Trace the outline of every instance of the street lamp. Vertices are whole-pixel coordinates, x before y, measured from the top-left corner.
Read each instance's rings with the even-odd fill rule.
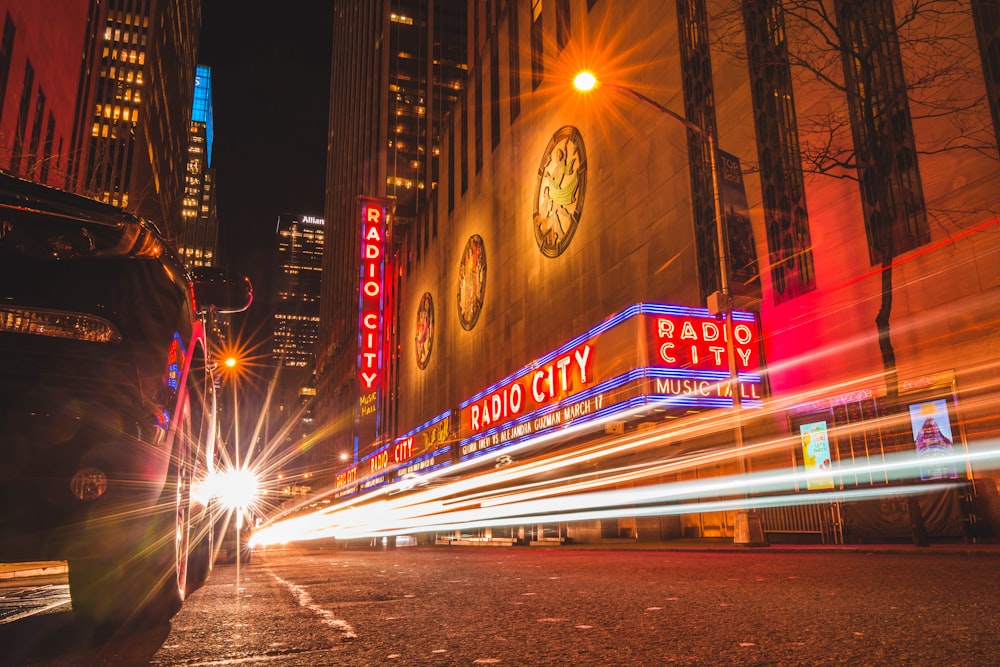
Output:
[[[236,381],[236,373],[230,373],[231,388],[233,399],[233,431],[234,453],[234,469],[240,470],[238,405]],[[235,357],[230,356],[225,359],[224,363],[226,367],[234,372],[239,362]],[[242,517],[242,512],[237,512],[237,530],[241,529]]]
[[[719,258],[720,290],[709,296],[707,306],[713,315],[724,315],[730,390],[736,424],[734,431],[736,444],[739,452],[738,463],[740,473],[745,473],[745,462],[743,456],[743,437],[741,423],[741,398],[734,344],[732,319],[733,303],[731,289],[726,222],[722,214],[719,178],[717,163],[717,152],[713,135],[701,127],[641,93],[628,87],[612,83],[600,82],[591,71],[583,71],[574,76],[573,85],[582,92],[588,92],[602,85],[625,94],[667,116],[705,139],[709,147],[711,176]]]

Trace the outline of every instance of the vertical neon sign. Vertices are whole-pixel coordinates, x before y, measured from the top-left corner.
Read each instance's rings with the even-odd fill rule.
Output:
[[[385,262],[386,208],[385,203],[379,200],[363,198],[361,202],[361,237],[358,356],[359,406],[358,432],[361,443],[372,442],[377,434],[377,416],[381,393],[383,362],[382,356],[383,316],[385,301]]]

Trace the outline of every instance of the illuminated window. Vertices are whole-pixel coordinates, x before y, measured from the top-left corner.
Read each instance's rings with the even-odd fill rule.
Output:
[[[474,101],[476,112],[474,120],[474,130],[475,170],[477,174],[480,173],[483,163],[483,113],[481,112],[483,107],[482,96],[482,72],[480,67],[475,70],[474,83]]]
[[[499,62],[499,47],[497,35],[493,35],[490,41],[490,108],[491,130],[491,145],[494,150],[500,142],[500,96],[499,83],[500,79]]]
[[[509,13],[508,28],[509,32],[508,43],[509,77],[510,119],[512,124],[520,112],[520,69],[519,46],[518,13],[515,6]]]
[[[681,76],[684,93],[684,115],[710,135],[716,135],[715,102],[709,48],[707,11],[703,2],[677,2],[677,10]],[[691,185],[691,203],[694,225],[698,283],[702,300],[717,289],[719,281],[716,222],[712,181],[710,170],[703,167],[712,161],[707,140],[702,136],[688,132],[689,174]]]
[[[569,0],[556,0],[556,36],[557,44],[560,50],[565,46],[569,39],[570,35],[570,9]]]
[[[976,31],[980,47],[980,53],[989,104],[992,116],[995,136],[1000,144],[1000,5],[994,0],[973,0],[972,5]]]
[[[765,218],[768,222],[766,229],[774,303],[781,303],[815,289],[815,274],[795,109],[792,97],[792,81],[781,0],[767,0],[747,4],[744,8],[744,20],[754,113]]]
[[[543,60],[542,7],[542,0],[532,0],[532,19],[530,39],[531,39],[531,60],[532,86],[534,90],[539,86],[543,78]]]
[[[858,172],[871,264],[886,263],[902,253],[929,242],[930,234],[921,183],[902,61],[891,0],[870,0],[863,3],[838,3],[838,26],[843,26],[845,45],[854,57],[844,59],[844,71],[850,105],[852,131],[857,156]],[[873,117],[867,117],[859,110],[869,110]],[[888,160],[878,158],[880,152],[888,156]]]

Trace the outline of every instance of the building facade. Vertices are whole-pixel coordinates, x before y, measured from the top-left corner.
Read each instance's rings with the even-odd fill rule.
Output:
[[[0,2],[0,18],[3,22],[3,32],[0,41],[0,167],[18,176],[56,187],[63,187],[66,182],[76,110],[81,55],[85,47],[83,26],[87,25],[89,0],[64,3],[60,20],[52,21],[48,8],[33,2]]]
[[[56,13],[44,4],[25,0],[0,2],[0,18],[5,24],[0,50],[0,134],[0,166],[16,174],[121,207],[155,221],[169,238],[176,240],[180,230],[187,143],[202,9],[199,1],[161,2],[150,0],[67,0]]]
[[[914,13],[894,0],[825,2],[689,0],[632,3],[626,11],[605,0],[468,3],[469,71],[461,96],[441,131],[440,179],[422,247],[368,275],[402,277],[391,285],[394,308],[381,313],[385,328],[398,331],[398,361],[389,390],[395,413],[391,436],[360,447],[335,479],[336,495],[351,499],[425,475],[505,475],[544,507],[497,499],[511,509],[443,531],[446,539],[563,539],[735,537],[741,509],[758,509],[768,538],[842,542],[916,539],[917,525],[932,539],[993,540],[1000,516],[996,467],[998,348],[998,200],[992,187],[1000,173],[996,52],[1000,12],[996,2],[935,3]],[[573,89],[574,74],[587,68],[601,83],[587,94]],[[331,197],[327,206],[350,211],[366,239],[371,228],[355,207]],[[339,287],[365,291],[352,265]],[[364,336],[364,321],[342,322]],[[354,244],[363,268],[366,245]]]

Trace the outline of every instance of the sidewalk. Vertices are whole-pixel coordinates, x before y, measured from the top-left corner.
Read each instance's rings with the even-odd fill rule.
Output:
[[[52,576],[63,575],[68,572],[68,567],[66,563],[62,561],[42,561],[40,562],[0,563],[0,580],[4,580],[31,577]]]

